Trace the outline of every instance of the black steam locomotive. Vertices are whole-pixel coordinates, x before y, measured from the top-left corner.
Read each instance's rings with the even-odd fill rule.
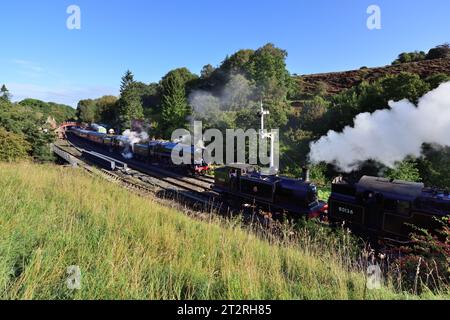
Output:
[[[317,189],[315,185],[309,182],[305,170],[303,179],[294,179],[272,175],[265,175],[257,171],[253,166],[245,164],[233,164],[219,168],[215,170],[215,181],[213,189],[225,197],[238,200],[245,203],[255,203],[266,207],[276,213],[284,213],[291,214],[295,216],[316,216],[324,213],[327,207],[325,203],[318,200]]]
[[[424,184],[364,176],[356,183],[349,183],[341,179],[333,182],[331,195],[329,199],[328,218],[333,222],[346,222],[355,233],[365,235],[373,238],[391,240],[398,242],[408,241],[410,233],[414,231],[412,226],[432,231],[441,227],[435,218],[441,218],[450,214],[450,197],[449,192],[425,188]]]

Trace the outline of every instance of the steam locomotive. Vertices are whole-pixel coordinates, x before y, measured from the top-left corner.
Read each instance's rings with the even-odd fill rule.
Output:
[[[297,216],[313,216],[325,213],[327,207],[326,203],[318,200],[317,189],[315,185],[308,181],[306,169],[302,179],[294,179],[272,175],[265,175],[257,171],[253,166],[245,164],[231,164],[215,170],[215,182],[212,189],[227,198],[235,199],[242,202],[253,203],[264,206],[274,212],[291,214]]]
[[[93,131],[73,127],[68,131],[78,137],[89,141],[112,152],[120,153],[122,156],[126,157],[130,155],[136,159],[148,163],[156,163],[167,166],[173,166],[171,159],[172,152],[178,144],[164,141],[151,141],[147,143],[131,143],[128,137],[119,135],[109,135]],[[202,159],[196,161],[194,156],[195,148],[196,147],[187,145],[182,147],[179,153],[181,158],[184,155],[189,154],[191,159],[190,163],[176,166],[177,168],[189,173],[201,175],[205,174],[209,169],[209,165]]]
[[[350,183],[338,178],[332,185],[332,192],[329,199],[328,218],[333,222],[346,222],[355,233],[365,235],[371,238],[383,239],[398,242],[407,242],[410,234],[414,231],[413,226],[432,231],[438,228],[442,227],[436,219],[450,215],[450,196],[448,191],[442,191],[437,189],[425,188],[425,184],[365,176],[356,183]]]

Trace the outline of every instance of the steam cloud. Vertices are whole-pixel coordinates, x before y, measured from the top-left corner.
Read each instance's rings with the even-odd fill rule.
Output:
[[[408,156],[419,157],[421,153],[421,148],[424,143],[432,143],[450,147],[450,81],[425,95],[420,99],[417,107],[407,100],[396,102],[389,102],[390,109],[376,111],[371,114],[367,113],[359,114],[354,121],[354,127],[346,127],[342,133],[331,131],[317,142],[311,144],[310,160],[314,163],[322,162],[333,163],[339,167],[342,171],[349,172],[358,168],[360,163],[367,160],[375,160],[389,167],[395,166],[396,162],[404,160]]]
[[[125,130],[122,135],[122,136],[126,138],[127,143],[123,153],[122,152],[122,156],[126,159],[130,159],[133,158],[133,152],[132,152],[134,144],[150,140],[148,135],[145,131],[139,132],[137,132],[129,130]]]
[[[232,74],[227,83],[218,93],[214,94],[208,91],[198,90],[190,94],[189,98],[189,102],[193,109],[195,118],[205,120],[214,123],[219,120],[221,113],[225,111],[238,111],[242,109],[247,108],[253,103],[254,105],[255,87],[243,75],[237,74]]]

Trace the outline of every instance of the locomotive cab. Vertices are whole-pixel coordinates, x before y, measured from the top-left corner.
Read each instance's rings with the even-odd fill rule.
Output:
[[[233,164],[226,166],[222,167],[215,170],[215,187],[222,190],[227,190],[233,192],[239,192],[240,186],[239,181],[242,176],[256,171],[256,168],[250,165],[242,164]]]

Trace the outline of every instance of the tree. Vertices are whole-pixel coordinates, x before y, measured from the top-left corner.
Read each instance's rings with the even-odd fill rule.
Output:
[[[250,49],[243,49],[245,50],[240,50],[230,56],[227,56],[220,66],[220,70],[223,74],[227,75],[232,74],[237,74],[248,75],[248,66],[249,62],[255,51]]]
[[[210,77],[211,77],[215,70],[215,68],[210,64],[206,64],[202,69],[200,74],[202,79],[206,79]]]
[[[449,58],[450,56],[450,44],[446,43],[444,44],[443,44],[431,49],[430,50],[426,56],[426,59],[430,60],[434,59]]]
[[[426,82],[421,79],[419,75],[405,72],[401,72],[400,74],[393,76],[388,76],[381,81],[381,85],[383,89],[386,101],[392,100],[397,101],[404,99],[407,99],[414,103],[417,103],[419,98],[421,97],[430,90],[429,86]]]
[[[191,111],[188,105],[186,97],[186,89],[188,82],[194,78],[186,68],[172,70],[161,80],[162,103],[161,126],[163,135],[167,138],[169,138],[174,129],[186,127],[187,117],[190,115]]]
[[[10,102],[10,98],[11,96],[8,89],[7,89],[6,85],[3,84],[0,90],[1,94],[0,98],[5,101]]]
[[[97,107],[96,108],[97,113],[96,118],[99,123],[106,124],[110,126],[114,126],[118,117],[118,113],[117,106],[118,98],[114,96],[104,96],[94,101]]]
[[[134,120],[142,120],[144,117],[142,102],[140,96],[136,94],[132,87],[130,87],[124,91],[120,98],[118,102],[118,109],[119,113],[118,120],[120,130],[124,131],[131,128],[131,122]]]
[[[393,168],[389,168],[385,175],[387,178],[406,181],[418,182],[422,181],[417,164],[414,160],[406,160],[399,163]]]
[[[179,77],[185,88],[187,94],[189,93],[198,78],[198,76],[194,74],[188,69],[184,67],[176,69],[175,69],[167,73],[162,79],[160,83],[160,89],[163,94],[167,83],[171,77],[175,75]]]
[[[84,99],[86,100],[81,100],[78,102],[76,115],[81,122],[90,123],[95,123],[97,120],[97,105],[95,101],[96,100],[88,99]]]
[[[134,77],[133,73],[129,70],[127,70],[123,76],[121,80],[120,92],[121,96],[127,88],[133,83],[134,83]]]
[[[23,135],[10,132],[6,131],[4,128],[0,127],[0,161],[7,162],[13,162],[22,159],[26,159],[31,149],[30,145],[25,139]]]
[[[253,55],[250,58],[248,69],[251,76],[250,78],[255,81],[262,94],[269,94],[273,89],[274,85],[282,89],[279,93],[280,97],[285,97],[291,81],[292,81],[289,73],[286,68],[285,60],[288,56],[286,51],[275,47],[273,44],[269,43],[255,51]]]
[[[303,106],[300,112],[300,122],[302,129],[316,132],[320,132],[321,135],[326,132],[327,128],[322,129],[324,121],[321,121],[325,115],[327,111],[329,106],[329,102],[320,96],[317,96],[312,99],[304,102]]]
[[[450,170],[447,169],[450,167],[450,147],[444,147],[437,145],[424,144],[422,147],[422,152],[423,156],[418,160],[418,166],[420,173],[423,178],[424,183],[428,186],[440,187],[445,189],[450,190]]]
[[[31,146],[31,153],[35,161],[43,162],[52,161],[54,158],[53,154],[50,148],[50,144],[55,140],[55,136],[53,132],[49,131],[43,131],[42,127],[34,126],[30,126],[24,130],[25,135],[27,140]]]
[[[255,51],[255,53],[251,56],[248,69],[251,76],[250,79],[255,81],[258,94],[264,102],[265,107],[269,110],[271,114],[267,122],[268,127],[277,128],[284,126],[287,122],[287,116],[290,110],[290,106],[287,100],[287,95],[292,85],[292,79],[286,67],[287,52],[274,46],[273,44],[269,43]]]

